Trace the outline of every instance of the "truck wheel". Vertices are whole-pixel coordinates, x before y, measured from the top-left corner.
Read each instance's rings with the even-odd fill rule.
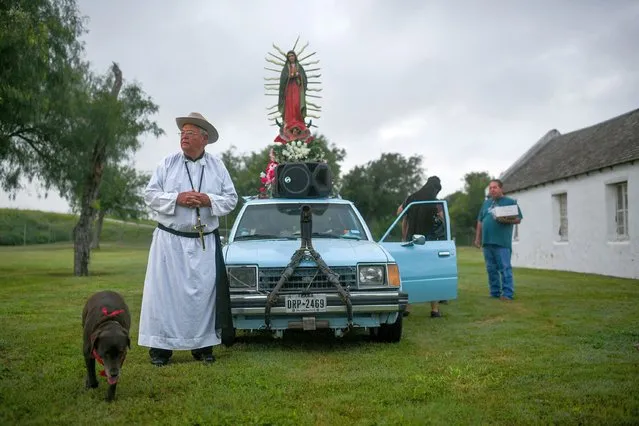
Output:
[[[236,342],[237,332],[236,328],[232,328],[232,331],[228,329],[228,332],[222,332],[222,341],[223,345],[227,347],[231,347]]]
[[[369,335],[371,338],[371,340],[379,340],[379,331],[380,327],[373,327],[369,328]]]
[[[400,313],[397,318],[396,322],[392,324],[384,324],[380,325],[379,330],[377,334],[377,338],[379,341],[386,342],[396,343],[401,340],[402,332],[403,315]]]

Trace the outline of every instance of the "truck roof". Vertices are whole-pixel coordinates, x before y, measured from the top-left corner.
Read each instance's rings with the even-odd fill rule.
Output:
[[[340,198],[325,197],[321,198],[267,198],[247,197],[243,197],[245,204],[265,204],[288,203],[296,204],[303,203],[310,203],[308,204],[317,203],[344,204],[352,204],[352,202],[348,200]]]

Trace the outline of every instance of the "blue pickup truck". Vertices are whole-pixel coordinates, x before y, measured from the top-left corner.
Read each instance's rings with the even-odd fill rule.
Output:
[[[368,330],[378,341],[399,342],[402,336],[402,323],[407,304],[456,298],[458,278],[455,242],[451,238],[446,201],[417,202],[407,206],[379,241],[375,241],[361,214],[352,202],[339,198],[248,198],[241,208],[223,248],[230,283],[232,316],[236,330],[270,330],[276,338],[289,329],[307,330],[330,329],[339,337],[354,329]],[[404,242],[402,236],[402,220],[410,209],[424,203],[438,203],[445,235],[433,240],[426,235],[414,235]]]

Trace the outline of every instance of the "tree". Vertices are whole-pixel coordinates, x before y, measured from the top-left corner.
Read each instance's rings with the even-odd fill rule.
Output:
[[[82,58],[83,46],[78,37],[85,31],[74,0],[17,0],[0,10],[0,176],[3,189],[14,192],[21,187],[21,176],[42,181],[46,190],[55,187],[64,199],[78,198],[80,217],[74,229],[74,275],[88,275],[91,228],[103,174],[106,164],[118,164],[139,148],[138,136],[149,131],[158,136],[164,132],[148,117],[159,109],[143,92],[137,84],[124,84],[119,67],[114,63],[109,76],[94,75]]]
[[[225,227],[230,227],[233,223],[240,209],[243,202],[243,196],[257,195],[260,187],[260,174],[264,169],[268,160],[269,148],[265,148],[258,152],[253,152],[240,154],[236,153],[236,146],[231,146],[228,150],[222,153],[221,157],[228,170],[239,198],[238,205],[224,220]]]
[[[265,148],[258,152],[254,152],[237,154],[234,145],[230,149],[222,154],[222,158],[228,169],[236,190],[239,196],[249,196],[258,194],[260,185],[260,174],[265,168],[268,161],[269,152],[269,148]]]
[[[81,60],[82,46],[78,38],[85,31],[74,0],[13,0],[10,6],[3,5],[0,9],[0,179],[3,189],[15,195],[15,191],[20,188],[21,177],[26,176],[29,180],[41,177],[47,191],[52,185],[45,173],[41,173],[43,165],[53,168],[65,166],[55,157],[57,138],[67,132],[75,101],[74,91],[85,75],[88,66]]]
[[[463,240],[464,243],[470,244],[475,227],[477,215],[481,206],[485,199],[485,190],[491,179],[490,175],[486,172],[469,172],[464,177],[464,187],[463,191],[458,191],[446,197],[449,207],[449,213],[451,220],[451,228],[457,240]]]
[[[341,164],[344,160],[346,156],[346,150],[342,148],[338,148],[334,143],[330,143],[324,135],[319,135],[315,134],[313,143],[317,143],[322,146],[322,150],[325,154],[324,159],[328,163],[333,179],[333,186],[339,191],[341,184],[341,177],[342,166]]]
[[[76,155],[72,152],[68,151],[62,153],[75,171],[64,173],[56,179],[56,186],[61,190],[66,189],[72,194],[80,194],[80,217],[74,229],[74,275],[88,275],[92,222],[96,212],[96,204],[105,166],[110,161],[118,163],[140,147],[138,136],[151,131],[157,137],[164,132],[148,117],[159,109],[142,91],[138,85],[132,84],[123,87],[122,73],[115,62],[112,67],[112,76],[90,78],[87,90],[88,96],[83,106],[82,113],[78,113],[73,131],[67,136],[64,146],[79,151],[78,147],[80,143],[89,148],[91,152],[81,151],[86,155]]]
[[[380,236],[395,218],[397,207],[404,201],[407,196],[419,188],[425,179],[421,156],[412,156],[407,158],[397,153],[383,153],[378,160],[370,161],[365,165],[357,166],[344,176],[342,182],[341,195],[354,202],[375,235]]]

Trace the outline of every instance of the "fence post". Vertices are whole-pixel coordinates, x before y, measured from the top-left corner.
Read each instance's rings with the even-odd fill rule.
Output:
[[[23,245],[27,246],[26,245],[27,231],[27,226],[25,222],[24,226],[23,237]]]

